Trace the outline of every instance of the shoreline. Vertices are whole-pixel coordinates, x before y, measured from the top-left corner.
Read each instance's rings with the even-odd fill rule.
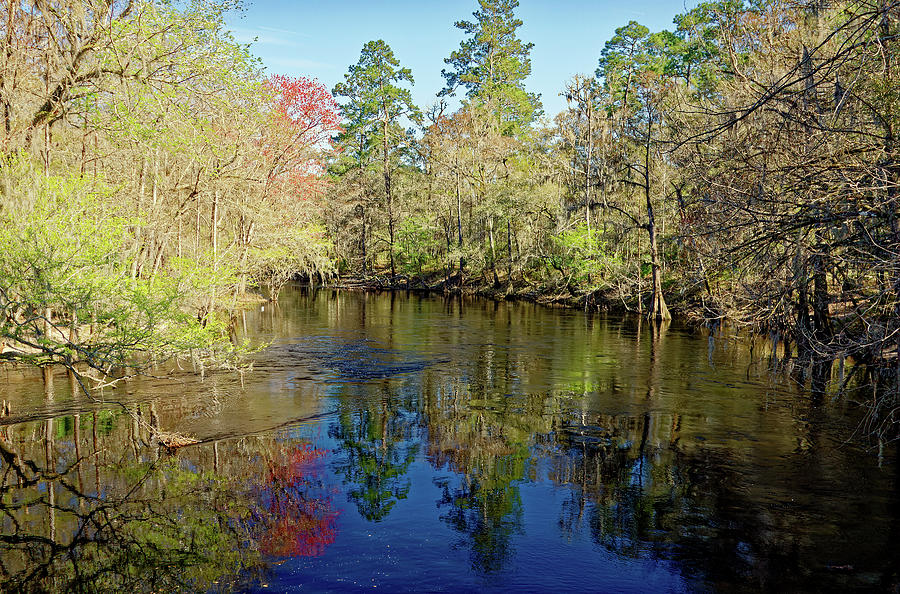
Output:
[[[392,283],[389,274],[374,274],[369,276],[353,275],[339,276],[323,285],[329,288],[370,292],[397,291],[432,295],[481,297],[495,301],[524,301],[552,308],[559,308],[621,315],[646,317],[647,308],[638,309],[621,300],[611,299],[601,291],[577,295],[564,291],[543,291],[538,287],[528,285],[496,286],[479,277],[473,278],[471,283],[460,285],[458,274],[448,278],[441,276],[415,276],[397,275]],[[668,306],[672,315],[672,320],[693,328],[710,327],[710,321],[714,320],[717,324],[731,318],[723,313],[712,317],[704,316],[704,304],[690,299],[673,299],[669,303],[670,296],[666,296]]]

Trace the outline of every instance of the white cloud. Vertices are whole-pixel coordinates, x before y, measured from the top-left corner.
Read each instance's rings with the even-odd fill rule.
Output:
[[[272,28],[266,27],[260,27],[256,29],[233,28],[232,32],[236,40],[241,43],[251,43],[255,45],[263,45],[283,47],[297,47],[301,44],[296,40],[286,37],[292,34],[292,32],[284,30],[271,31]],[[301,37],[298,33],[296,36]]]

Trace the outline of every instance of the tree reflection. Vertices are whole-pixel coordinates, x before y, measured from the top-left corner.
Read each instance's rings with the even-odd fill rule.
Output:
[[[366,521],[403,520],[370,527],[389,536],[435,522],[446,528],[482,583],[502,581],[542,554],[527,547],[560,538],[540,561],[555,560],[571,551],[586,554],[580,566],[595,578],[622,569],[657,569],[698,590],[794,591],[897,590],[900,559],[894,551],[899,528],[900,469],[892,449],[885,450],[884,463],[897,465],[896,475],[878,468],[874,457],[845,442],[846,426],[837,424],[833,399],[762,383],[745,371],[730,373],[729,358],[744,361],[739,343],[722,335],[716,342],[689,342],[682,332],[645,323],[602,328],[603,320],[574,324],[543,323],[539,310],[501,324],[506,306],[491,304],[483,325],[428,323],[405,337],[418,342],[423,332],[434,332],[437,339],[421,341],[443,357],[446,342],[450,361],[382,380],[328,382],[326,410],[315,422],[327,423],[331,453],[287,434],[237,438],[182,448],[174,458],[149,447],[148,429],[186,414],[128,400],[128,414],[81,407],[79,415],[49,420],[35,412],[32,423],[0,426],[0,590],[176,589],[240,588],[263,571],[269,556],[320,556],[340,537],[334,499],[346,495]],[[326,556],[302,564],[303,570],[353,580],[372,567]],[[400,546],[429,545],[414,552],[427,560],[447,554],[430,534],[401,534]],[[359,324],[382,331],[389,301],[367,296],[376,305]],[[343,293],[327,314],[342,325],[356,311]],[[393,324],[417,322],[398,298]],[[360,558],[382,560],[385,554],[364,543]],[[343,480],[340,496],[326,480],[333,470]],[[256,409],[247,397],[247,412],[266,417],[270,405]],[[450,555],[448,575],[461,573]],[[304,326],[295,321],[289,331],[301,336]],[[392,539],[389,555],[402,555]]]
[[[389,514],[397,502],[407,497],[411,483],[407,473],[420,447],[413,432],[418,425],[418,418],[406,408],[398,404],[386,388],[381,399],[375,402],[359,403],[348,397],[340,403],[338,422],[329,428],[330,436],[339,441],[338,456],[334,464],[335,471],[344,477],[348,499],[356,504],[361,516],[370,521],[379,522]]]
[[[443,493],[436,504],[441,511],[440,518],[461,535],[463,545],[469,549],[472,568],[481,573],[495,573],[504,568],[513,552],[513,537],[522,531],[524,509],[518,484],[526,478],[526,469],[530,454],[528,446],[532,437],[546,422],[542,414],[543,398],[538,396],[519,401],[497,396],[507,391],[510,373],[495,374],[494,369],[512,366],[508,352],[496,353],[488,347],[478,357],[473,378],[467,383],[450,381],[442,385],[429,385],[424,396],[429,432],[429,459],[435,468],[452,470],[457,475],[434,480]]]
[[[315,449],[309,444],[302,444],[283,453],[280,460],[269,460],[267,479],[260,492],[263,505],[256,515],[256,519],[267,526],[260,539],[261,550],[268,555],[284,557],[309,556],[320,556],[335,539],[337,511],[333,507],[330,494],[315,469],[315,463],[326,455],[324,451]]]
[[[446,508],[440,518],[464,536],[466,546],[470,549],[472,567],[482,573],[497,572],[503,568],[512,552],[512,536],[521,532],[523,507],[518,488],[512,482],[512,477],[498,472],[489,474],[483,481],[479,476],[463,478],[454,486],[447,480],[437,482],[442,490],[442,496],[438,503],[438,508]]]
[[[5,464],[2,494],[3,531],[0,535],[0,571],[8,591],[104,591],[118,589],[129,591],[191,589],[218,580],[236,579],[235,567],[252,573],[260,568],[260,560],[235,546],[248,538],[246,526],[229,521],[234,513],[239,517],[248,504],[213,478],[186,471],[170,458],[154,463],[134,463],[108,467],[104,471],[121,474],[123,481],[98,493],[86,493],[78,487],[76,468],[90,461],[83,459],[70,462],[59,473],[20,455],[10,444],[0,444]],[[202,498],[204,505],[196,505],[197,498]]]
[[[304,441],[251,437],[187,448],[174,455],[160,455],[156,449],[129,447],[135,432],[131,424],[108,421],[106,434],[97,414],[74,419],[70,417],[5,427],[0,442],[0,574],[3,591],[122,591],[231,590],[264,575],[266,556],[318,555],[335,539],[337,513],[314,467],[325,454]],[[86,486],[85,476],[96,475],[96,485]]]
[[[693,442],[680,443],[678,418],[649,426],[643,420],[598,416],[586,424],[570,423],[556,440],[537,454],[552,457],[549,479],[570,490],[560,507],[558,524],[564,536],[571,538],[582,530],[597,544],[621,557],[676,561],[682,574],[698,587],[733,590],[738,583],[748,591],[779,590],[843,591],[862,588],[876,590],[878,583],[897,584],[895,564],[879,569],[886,540],[854,517],[839,512],[848,505],[847,496],[798,488],[810,470],[797,467],[799,460],[786,459],[779,462],[784,468],[758,468],[746,464],[733,449]],[[841,452],[849,461],[854,454]]]

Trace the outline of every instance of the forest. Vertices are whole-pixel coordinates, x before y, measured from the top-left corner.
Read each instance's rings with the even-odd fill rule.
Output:
[[[236,311],[297,278],[383,288],[485,293],[496,298],[525,298],[669,320],[673,314],[713,328],[724,322],[770,336],[775,350],[819,378],[831,377],[832,361],[855,362],[846,378],[871,387],[874,428],[892,431],[900,397],[900,169],[894,130],[900,123],[899,4],[890,0],[704,2],[674,19],[672,30],[653,32],[637,22],[624,23],[604,45],[596,69],[559,83],[569,107],[559,114],[543,113],[540,97],[527,90],[532,44],[520,37],[517,0],[479,0],[468,20],[457,22],[463,41],[440,65],[446,84],[430,106],[415,106],[410,91],[415,79],[384,40],[370,40],[333,90],[312,79],[269,74],[224,23],[235,0],[24,0],[0,6],[0,195],[0,359],[13,362],[63,365],[99,382],[115,370],[138,370],[149,362],[186,355],[202,366],[238,366],[247,347],[230,339]]]

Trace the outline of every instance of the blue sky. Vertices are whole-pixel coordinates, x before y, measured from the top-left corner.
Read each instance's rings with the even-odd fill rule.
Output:
[[[334,0],[330,1],[294,0],[245,0],[245,10],[230,16],[227,21],[240,42],[252,42],[252,52],[261,58],[269,73],[316,77],[330,89],[341,80],[349,65],[357,62],[361,48],[368,40],[383,39],[391,46],[402,65],[411,68],[415,81],[412,97],[423,110],[433,103],[444,82],[439,72],[445,67],[443,59],[459,46],[464,33],[454,27],[454,21],[470,19],[477,6],[477,0]],[[540,93],[546,114],[552,116],[566,106],[559,94],[566,82],[576,73],[593,73],[603,45],[619,27],[635,19],[654,31],[672,27],[672,17],[697,4],[689,0],[521,0],[516,13],[524,23],[519,30],[521,40],[533,42],[532,73],[525,83],[529,91]]]

